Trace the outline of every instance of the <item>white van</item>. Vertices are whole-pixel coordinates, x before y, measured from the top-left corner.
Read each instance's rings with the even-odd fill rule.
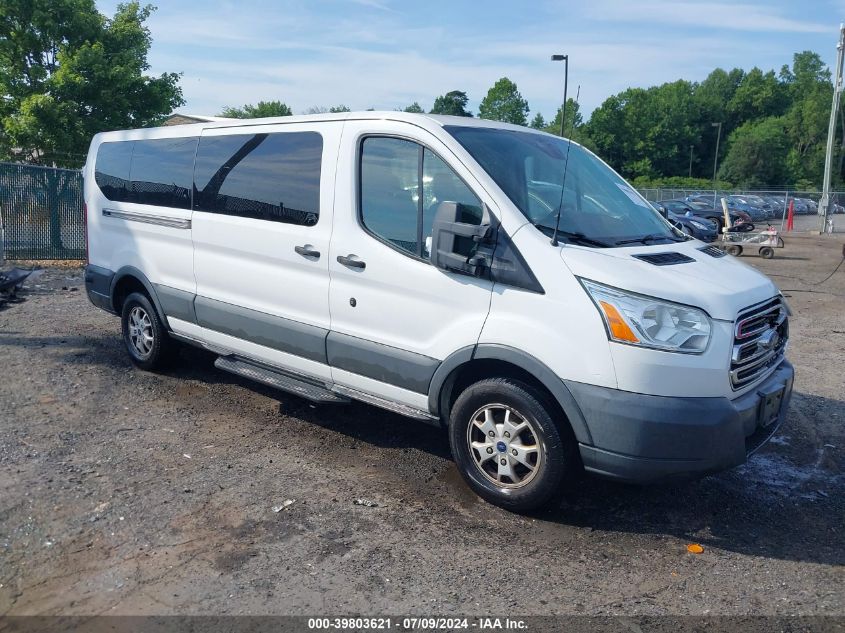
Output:
[[[387,112],[368,112],[211,123],[98,134],[92,141],[84,176],[89,258],[85,279],[90,302],[121,317],[123,335],[131,360],[142,369],[156,369],[181,341],[218,353],[217,367],[321,403],[359,400],[448,428],[454,459],[470,487],[490,502],[522,512],[545,504],[582,470],[623,481],[644,482],[708,473],[738,465],[772,435],[786,415],[794,374],[786,358],[789,308],[771,280],[718,249],[680,234],[604,162],[578,144],[531,129],[476,119]]]

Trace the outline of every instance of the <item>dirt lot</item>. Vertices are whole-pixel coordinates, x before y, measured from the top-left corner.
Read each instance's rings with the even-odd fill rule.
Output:
[[[742,260],[769,273],[784,290],[794,311],[790,356],[797,369],[796,390],[788,420],[773,442],[740,469],[677,487],[632,488],[588,479],[557,508],[533,517],[516,516],[481,502],[463,485],[450,459],[444,432],[362,404],[317,407],[214,370],[209,354],[189,349],[175,368],[161,375],[132,369],[119,338],[119,321],[87,304],[80,268],[51,268],[29,288],[25,301],[0,311],[0,614],[353,614],[845,614],[845,401],[845,265],[826,284],[810,285],[828,275],[841,257],[842,238],[787,237],[787,249],[771,262],[748,256]],[[688,543],[703,544],[702,555],[687,553]],[[354,504],[360,498],[376,501],[377,508]]]

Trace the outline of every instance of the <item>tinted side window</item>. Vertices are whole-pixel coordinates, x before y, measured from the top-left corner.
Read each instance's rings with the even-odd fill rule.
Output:
[[[317,132],[283,132],[281,133],[202,137],[196,154],[194,210],[309,226],[316,224],[319,216],[322,137]]]
[[[133,141],[124,141],[120,142],[106,142],[101,144],[98,149],[95,165],[95,179],[96,183],[106,198],[113,201],[125,201],[128,197],[130,168],[133,146]]]
[[[154,139],[135,141],[131,164],[129,202],[185,209],[190,209],[192,185],[192,170],[197,141],[196,137],[183,138]]]
[[[360,184],[362,222],[372,233],[413,254],[420,255],[420,248],[418,220],[421,208],[419,192],[419,168],[422,149],[417,143],[399,139],[374,137],[365,139],[362,146]]]

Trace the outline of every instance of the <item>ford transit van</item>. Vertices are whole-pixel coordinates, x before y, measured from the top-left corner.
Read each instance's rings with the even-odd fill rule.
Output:
[[[718,249],[681,234],[600,158],[574,142],[522,127],[482,120],[389,112],[368,112],[223,122],[104,133],[93,138],[84,172],[88,254],[86,289],[92,304],[120,316],[124,342],[132,363],[149,371],[161,365],[179,344],[194,344],[217,353],[217,367],[317,402],[361,401],[447,428],[454,460],[471,488],[488,501],[518,512],[547,504],[582,471],[631,483],[705,474],[737,466],[770,437],[786,416],[794,374],[786,357],[789,309],[771,280]]]

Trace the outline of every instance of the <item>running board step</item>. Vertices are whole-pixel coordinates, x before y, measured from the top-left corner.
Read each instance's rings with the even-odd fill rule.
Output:
[[[384,399],[375,395],[360,391],[340,385],[334,385],[332,389],[336,393],[341,394],[350,398],[356,400],[382,408],[398,414],[426,422],[434,425],[439,426],[439,418],[425,411],[412,407]]]
[[[337,403],[347,403],[349,399],[331,391],[322,386],[285,374],[247,362],[233,358],[220,356],[213,362],[217,368],[267,385],[304,398],[313,402],[324,403],[330,402]]]

